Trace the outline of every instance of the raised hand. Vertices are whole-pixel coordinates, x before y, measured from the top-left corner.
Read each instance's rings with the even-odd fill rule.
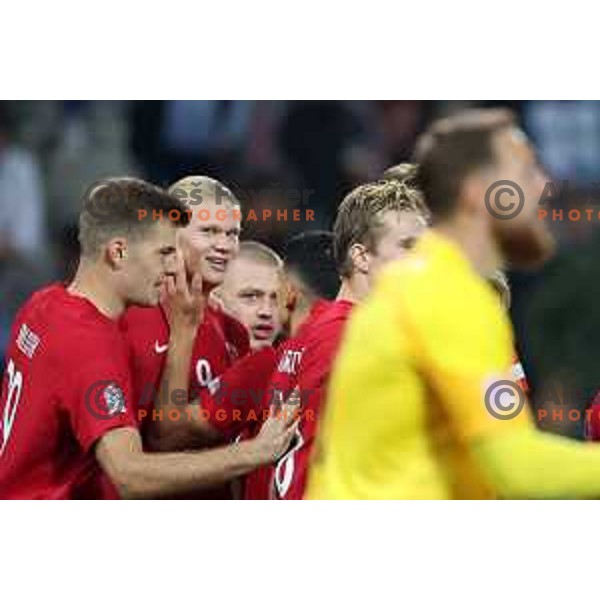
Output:
[[[165,310],[169,324],[172,329],[196,327],[202,322],[207,301],[203,291],[202,278],[198,271],[189,281],[186,271],[183,257],[179,253],[176,258],[175,274],[166,278],[162,300],[162,304]]]
[[[276,462],[285,452],[288,448],[297,430],[299,415],[298,406],[295,404],[289,405],[284,403],[281,408],[272,407],[270,416],[263,424],[255,440],[259,447],[260,452],[264,454],[265,462],[269,463]]]

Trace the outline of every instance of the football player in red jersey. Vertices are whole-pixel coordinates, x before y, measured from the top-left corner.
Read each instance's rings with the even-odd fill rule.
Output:
[[[192,434],[207,439],[245,439],[254,435],[262,419],[271,407],[279,405],[281,399],[273,396],[273,391],[269,383],[278,363],[287,365],[286,369],[292,370],[299,356],[300,345],[296,353],[297,337],[302,331],[305,323],[326,309],[339,291],[339,278],[333,256],[333,235],[328,232],[314,231],[297,235],[286,244],[284,267],[287,315],[286,324],[290,338],[282,343],[276,350],[269,346],[241,360],[222,377],[219,389],[212,393],[203,390],[200,401],[205,417],[194,421]],[[261,468],[254,471],[245,478],[244,495],[245,499],[265,498],[272,472]]]
[[[332,367],[343,337],[343,332],[353,306],[367,295],[381,269],[391,261],[398,259],[411,249],[428,224],[428,212],[419,193],[413,183],[414,169],[408,166],[403,176],[360,186],[351,192],[340,204],[334,226],[335,255],[342,284],[337,300],[307,320],[296,337],[296,360],[288,362],[281,360],[269,386],[281,391],[284,399],[292,392],[300,401],[303,411],[295,438],[290,448],[276,464],[265,468],[271,473],[267,489],[259,490],[258,497],[278,499],[303,499],[314,441]]]
[[[213,296],[221,302],[224,310],[243,324],[249,332],[251,350],[257,350],[272,345],[281,333],[281,320],[282,260],[270,247],[255,241],[242,241],[240,245],[239,253],[228,268],[222,285],[213,291]]]
[[[182,408],[173,405],[170,398],[172,390],[184,390],[195,396],[202,388],[209,387],[239,358],[249,352],[249,336],[244,326],[208,301],[210,293],[223,282],[229,264],[238,252],[241,216],[239,204],[229,189],[217,181],[207,177],[191,176],[177,182],[170,187],[171,194],[185,202],[190,217],[189,224],[178,231],[177,243],[181,259],[174,281],[169,279],[167,296],[159,306],[152,308],[130,308],[121,320],[121,326],[130,347],[134,392],[139,404],[138,415],[144,426],[150,448],[162,449],[161,436],[170,435],[174,420],[164,418],[166,410]],[[151,402],[156,397],[163,402]]]
[[[249,427],[253,428],[263,417],[263,400],[269,380],[276,366],[280,347],[289,345],[290,339],[278,347],[268,346],[251,353],[238,361],[219,378],[217,386],[203,389],[198,399],[194,399],[187,411],[186,418],[181,420],[179,428],[172,427],[171,435],[163,438],[164,448],[169,450],[179,447],[234,440]],[[325,300],[333,300],[339,290],[339,279],[333,257],[333,236],[330,232],[314,231],[300,234],[291,239],[286,246],[286,258],[284,271],[285,323],[287,333],[293,337],[317,303],[326,304]],[[198,411],[196,405],[199,400],[203,412]]]
[[[298,432],[292,445],[275,466],[257,470],[246,477],[245,499],[264,499],[271,498],[300,499],[303,495],[309,461],[321,406],[329,375],[352,306],[366,295],[379,271],[385,264],[400,257],[410,248],[427,225],[428,213],[413,182],[413,169],[409,169],[402,180],[393,179],[360,186],[345,198],[339,208],[334,230],[335,253],[342,284],[335,302],[318,301],[309,294],[301,294],[306,300],[291,311],[292,337],[280,346],[275,357],[276,368],[268,382],[260,381],[261,389],[267,388],[263,396],[263,408],[294,395],[294,402],[300,402],[302,409]],[[203,407],[207,409],[207,424],[227,437],[243,429],[247,420],[255,421],[255,415],[241,407],[251,405],[254,389],[243,382],[258,385],[257,371],[249,357],[233,368],[238,378],[227,388],[240,391],[245,402],[236,405],[232,393],[209,395],[203,394]],[[306,253],[299,243],[285,252],[286,274],[294,273],[294,264],[301,264]],[[319,282],[319,273],[302,268],[300,280]],[[220,408],[222,419],[212,417],[217,414]],[[305,288],[318,288],[316,283]]]
[[[139,211],[180,211],[180,223],[185,224],[184,206],[165,191],[137,179],[119,178],[97,182],[87,194],[80,218],[81,261],[74,280],[70,286],[52,285],[34,294],[19,312],[12,331],[0,399],[2,426],[0,433],[0,496],[4,498],[71,498],[98,497],[102,471],[123,497],[154,497],[194,491],[239,475],[275,459],[289,444],[293,427],[285,418],[270,418],[256,439],[237,445],[204,452],[145,454],[131,404],[132,390],[127,350],[116,321],[129,305],[156,306],[165,277],[173,273],[176,227],[169,220],[139,220]]]

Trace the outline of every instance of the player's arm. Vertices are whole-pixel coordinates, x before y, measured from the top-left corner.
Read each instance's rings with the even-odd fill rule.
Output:
[[[206,388],[201,390],[199,398],[194,399],[185,409],[185,416],[180,426],[171,428],[155,441],[154,449],[165,451],[203,447],[235,438],[250,423],[255,424],[258,413],[262,420],[266,406],[261,402],[267,389],[271,376],[276,366],[276,351],[269,347],[246,356],[239,360],[220,377],[218,389],[210,390]]]
[[[96,458],[117,489],[121,497],[129,499],[163,497],[193,492],[222,483],[247,473],[262,465],[273,463],[286,449],[295,432],[296,425],[294,411],[289,410],[270,417],[263,425],[257,437],[251,440],[208,451],[173,453],[144,453],[140,433],[134,427],[119,427],[106,432],[95,445]]]
[[[595,444],[587,444],[583,442],[536,430],[533,425],[529,428],[512,432],[506,435],[484,437],[472,443],[473,452],[485,473],[502,498],[595,498],[600,497],[600,447]]]
[[[153,419],[143,433],[149,447],[156,450],[164,449],[166,439],[171,441],[167,445],[182,447],[193,442],[203,444],[211,440],[199,438],[204,433],[200,427],[196,432],[196,437],[190,434],[187,415],[187,407],[189,396],[189,376],[192,354],[198,329],[204,314],[204,298],[202,294],[201,280],[195,279],[188,285],[183,259],[178,256],[175,278],[167,277],[165,298],[163,304],[170,326],[169,346],[160,386],[166,401],[162,408],[171,415],[169,419]],[[207,436],[212,432],[206,430]]]
[[[416,303],[406,299],[405,314],[410,314],[417,351],[417,359],[429,376],[429,381],[443,404],[455,431],[468,445],[484,476],[499,496],[506,498],[598,497],[600,493],[600,447],[538,431],[526,405],[509,418],[499,418],[500,390],[511,394],[514,406],[525,403],[525,397],[516,384],[512,388],[510,377],[512,338],[509,325],[502,312],[484,304],[475,311],[466,306],[436,305],[435,311],[427,309],[426,300]]]

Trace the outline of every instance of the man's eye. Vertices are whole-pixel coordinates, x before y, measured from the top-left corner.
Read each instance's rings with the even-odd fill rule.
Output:
[[[416,242],[416,238],[408,238],[400,241],[400,246],[404,249],[409,250],[413,248],[415,246]]]
[[[227,232],[227,236],[231,238],[237,239],[239,237],[240,233],[238,230],[231,230]]]

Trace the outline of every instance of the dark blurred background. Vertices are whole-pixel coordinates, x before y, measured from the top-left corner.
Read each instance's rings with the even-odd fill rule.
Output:
[[[567,179],[582,195],[597,193],[596,181],[600,181],[600,102],[589,101],[102,101],[15,101],[0,103],[0,358],[5,348],[10,326],[18,307],[34,289],[51,280],[68,279],[76,266],[78,205],[83,192],[95,179],[114,175],[133,174],[164,185],[189,173],[217,176],[241,196],[243,208],[309,208],[315,211],[315,222],[289,223],[273,220],[248,224],[243,237],[260,240],[279,250],[286,237],[302,229],[330,227],[338,202],[354,185],[377,177],[388,166],[409,159],[417,136],[432,119],[472,106],[508,106],[519,115],[523,127],[533,140],[550,175],[558,180]],[[580,390],[586,388],[576,403],[586,405],[596,389],[595,372],[595,319],[600,323],[595,307],[596,255],[600,248],[595,236],[598,220],[553,223],[560,245],[558,257],[537,273],[509,273],[513,289],[512,313],[520,353],[535,391],[550,374]],[[551,425],[570,435],[581,435],[581,423]],[[289,195],[299,190],[305,194],[304,207]]]

